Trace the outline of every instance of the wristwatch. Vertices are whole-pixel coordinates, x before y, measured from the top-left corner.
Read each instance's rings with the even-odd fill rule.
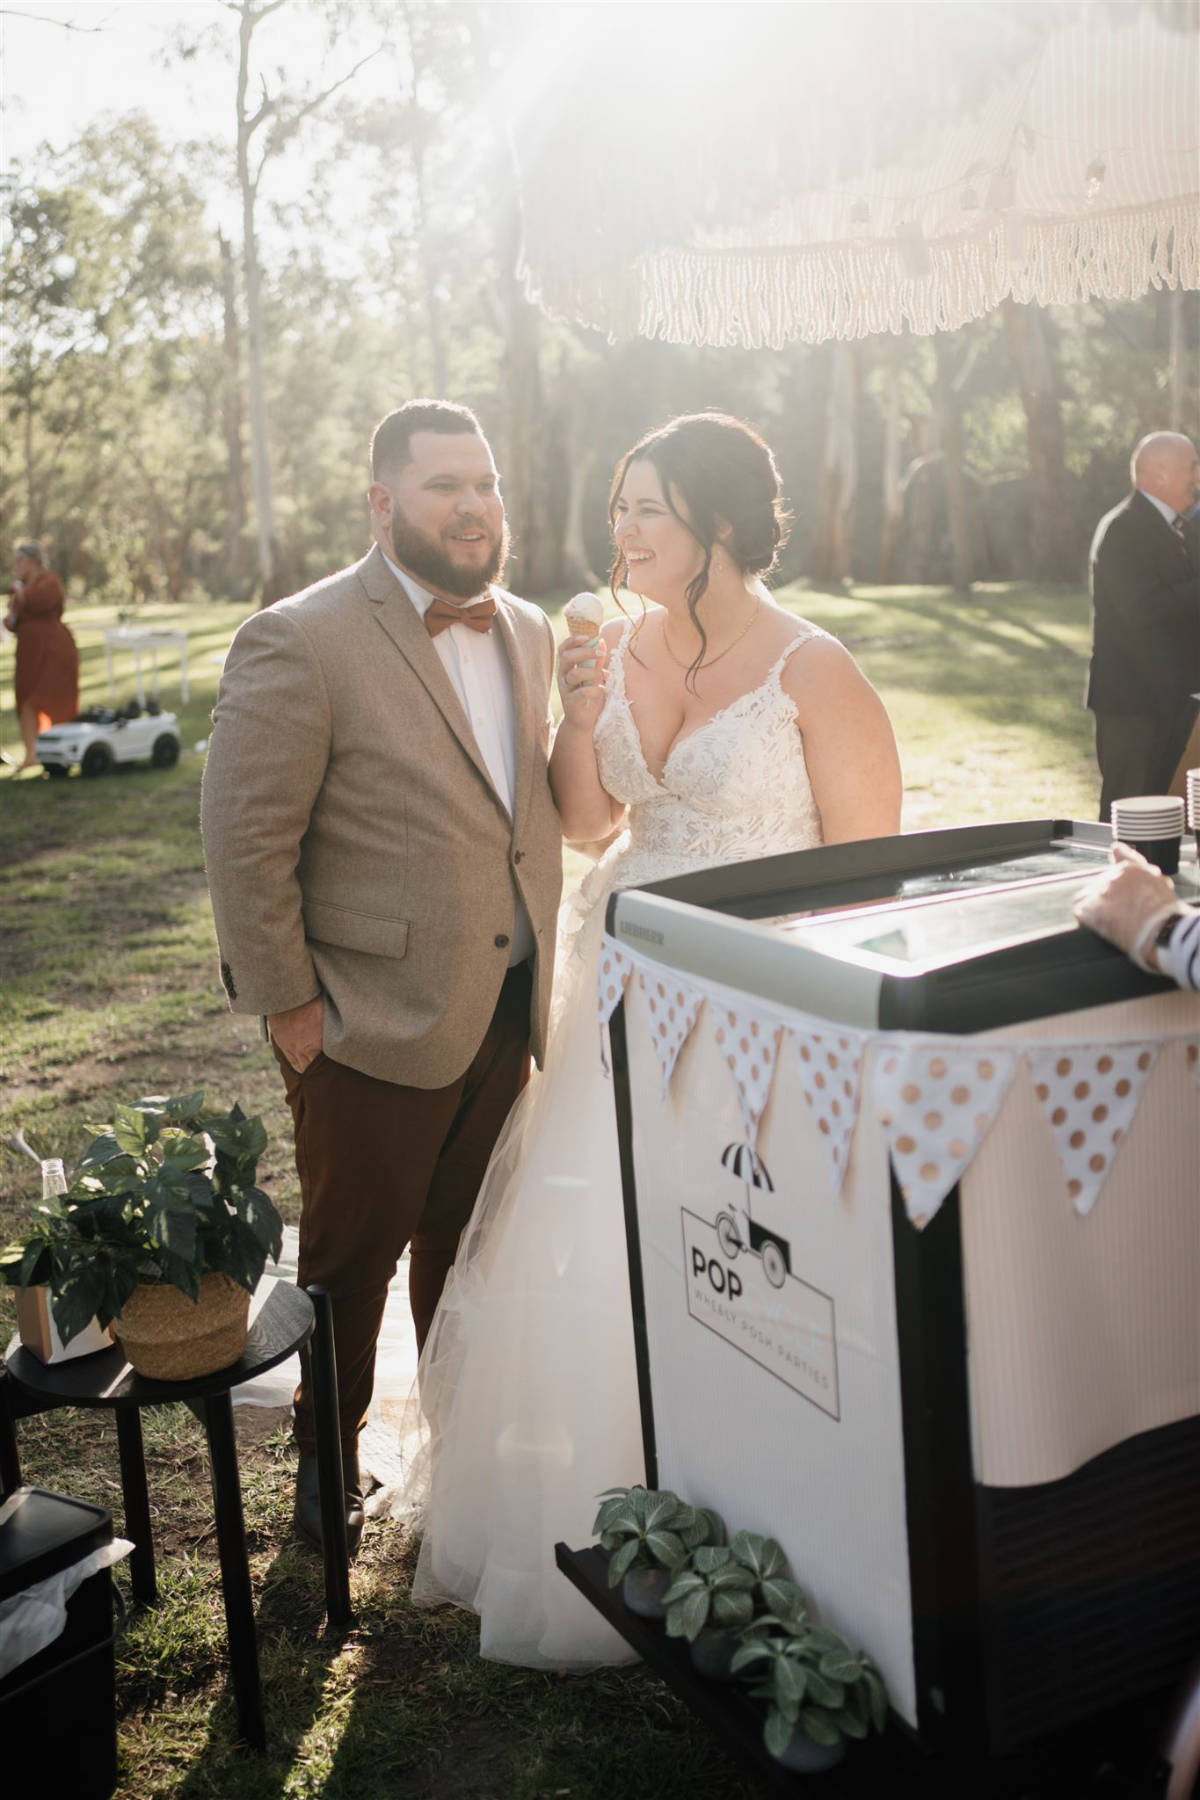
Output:
[[[1164,972],[1159,952],[1167,951],[1179,921],[1184,915],[1185,909],[1181,906],[1164,918],[1153,938],[1150,948],[1154,951],[1154,963],[1160,973]]]

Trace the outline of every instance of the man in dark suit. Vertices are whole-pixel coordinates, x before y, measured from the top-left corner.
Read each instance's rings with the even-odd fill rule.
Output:
[[[1140,440],[1131,458],[1132,493],[1100,521],[1090,550],[1090,573],[1093,613],[1093,649],[1085,703],[1096,715],[1096,747],[1102,782],[1100,817],[1107,823],[1113,798],[1167,792],[1188,741],[1197,706],[1192,696],[1200,689],[1200,538],[1196,521],[1184,517],[1200,494],[1200,462],[1192,442],[1178,433],[1156,432]]]

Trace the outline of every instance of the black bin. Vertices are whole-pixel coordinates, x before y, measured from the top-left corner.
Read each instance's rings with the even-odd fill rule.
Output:
[[[73,1800],[108,1800],[116,1785],[115,1670],[111,1572],[106,1568],[82,1582],[67,1603],[67,1622],[63,1633],[40,1653],[17,1666],[0,1684],[0,1737],[7,1776],[14,1774],[14,1759],[37,1771],[40,1793],[71,1795]],[[112,1517],[106,1510],[36,1488],[18,1487],[0,1506],[0,1602],[13,1597],[112,1541]]]

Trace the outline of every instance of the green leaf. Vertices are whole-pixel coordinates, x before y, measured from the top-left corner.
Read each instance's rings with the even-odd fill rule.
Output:
[[[625,1490],[619,1490],[616,1495],[598,1496],[602,1502],[598,1509],[592,1529],[595,1536],[599,1537],[611,1529],[611,1521],[625,1506]]]
[[[773,1576],[760,1582],[759,1591],[763,1604],[774,1617],[782,1621],[799,1624],[807,1620],[807,1599],[802,1590],[792,1581],[783,1577]]]
[[[645,1528],[647,1535],[658,1527],[673,1521],[673,1516],[678,1513],[681,1504],[675,1495],[667,1491],[647,1493],[644,1516]]]
[[[627,1503],[616,1509],[607,1522],[606,1529],[624,1536],[641,1535],[641,1522],[632,1505]]]
[[[247,1225],[264,1248],[275,1261],[281,1255],[283,1226],[281,1216],[266,1194],[256,1188],[249,1188],[243,1197],[243,1215]]]
[[[668,1634],[672,1636],[684,1636],[689,1642],[693,1642],[707,1621],[710,1608],[709,1595],[701,1588],[687,1595],[668,1615]]]
[[[835,1711],[843,1706],[845,1697],[844,1686],[827,1678],[821,1671],[811,1667],[808,1672],[808,1694],[811,1700],[821,1706]]]
[[[694,1520],[685,1527],[675,1526],[690,1550],[702,1545],[723,1545],[726,1535],[725,1523],[717,1512],[707,1508],[694,1509]]]
[[[882,1681],[875,1669],[868,1665],[863,1673],[867,1691],[871,1721],[876,1731],[882,1733],[887,1723],[888,1705],[886,1690]]]
[[[841,1733],[836,1725],[820,1710],[810,1707],[803,1707],[800,1712],[797,1721],[800,1731],[814,1743],[827,1747],[835,1746],[841,1740]]]
[[[761,1640],[745,1637],[732,1657],[730,1667],[732,1673],[739,1673],[745,1669],[770,1658],[774,1653],[770,1646]]]
[[[714,1592],[737,1592],[745,1595],[753,1612],[753,1603],[749,1599],[755,1584],[753,1575],[743,1567],[734,1564],[715,1571],[709,1579],[709,1584]]]
[[[112,1136],[121,1151],[140,1157],[148,1144],[147,1130],[149,1121],[137,1108],[129,1106],[117,1106],[114,1116]]]
[[[640,1541],[636,1538],[630,1538],[613,1553],[610,1559],[608,1573],[609,1586],[617,1586],[625,1574],[636,1562],[641,1551]]]
[[[773,1707],[768,1713],[763,1732],[764,1743],[769,1753],[777,1758],[784,1754],[793,1735],[793,1722],[785,1717],[778,1708]]]
[[[197,1231],[195,1215],[190,1211],[167,1211],[162,1216],[163,1235],[161,1241],[166,1249],[183,1260],[191,1262],[195,1256]]]
[[[778,1575],[789,1576],[790,1571],[786,1556],[776,1540],[748,1531],[739,1531],[731,1541],[730,1548],[735,1558],[759,1579]]]
[[[863,1672],[862,1663],[851,1651],[847,1650],[842,1652],[828,1652],[822,1655],[819,1665],[820,1673],[830,1679],[847,1685],[858,1681]]]
[[[665,1530],[647,1530],[644,1539],[646,1551],[655,1562],[666,1568],[676,1569],[681,1567],[687,1558],[687,1551],[681,1540],[674,1532]]]
[[[797,1706],[805,1699],[807,1687],[807,1672],[801,1664],[785,1656],[779,1656],[773,1667],[772,1674],[773,1691],[780,1702]]]
[[[70,1271],[51,1298],[51,1310],[62,1341],[66,1344],[88,1325],[104,1298],[106,1285],[104,1269],[97,1261],[81,1263]]]
[[[860,1738],[867,1737],[869,1726],[869,1703],[865,1684],[861,1680],[847,1690],[845,1702],[839,1717],[840,1728],[848,1736]]]
[[[19,1285],[24,1292],[30,1286],[43,1284],[49,1278],[51,1259],[50,1249],[45,1239],[35,1238],[26,1246],[20,1263],[19,1274]]]
[[[732,1628],[742,1627],[749,1624],[754,1615],[754,1605],[752,1595],[744,1591],[721,1591],[714,1594],[712,1602],[713,1619],[723,1627]]]
[[[844,1707],[839,1714],[839,1727],[842,1735],[859,1741],[867,1739],[868,1734],[868,1726],[867,1721],[856,1714],[849,1713]]]
[[[732,1554],[729,1547],[706,1545],[697,1547],[692,1553],[691,1561],[694,1568],[706,1576],[711,1575],[724,1568],[732,1566]]]
[[[78,1166],[79,1171],[86,1171],[104,1166],[114,1158],[122,1153],[121,1148],[112,1132],[105,1132],[96,1137],[88,1147]]]
[[[694,1592],[698,1591],[707,1592],[705,1585],[701,1577],[692,1570],[686,1568],[677,1575],[663,1595],[663,1604],[668,1606]]]

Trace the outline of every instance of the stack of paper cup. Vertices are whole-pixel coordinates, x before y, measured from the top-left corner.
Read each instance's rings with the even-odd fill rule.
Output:
[[[1114,838],[1135,848],[1167,874],[1174,875],[1178,870],[1181,838],[1184,826],[1184,800],[1171,796],[1137,796],[1115,800],[1112,804],[1111,819]]]
[[[1193,768],[1186,771],[1187,815],[1187,824],[1197,835],[1200,842],[1200,768]]]

